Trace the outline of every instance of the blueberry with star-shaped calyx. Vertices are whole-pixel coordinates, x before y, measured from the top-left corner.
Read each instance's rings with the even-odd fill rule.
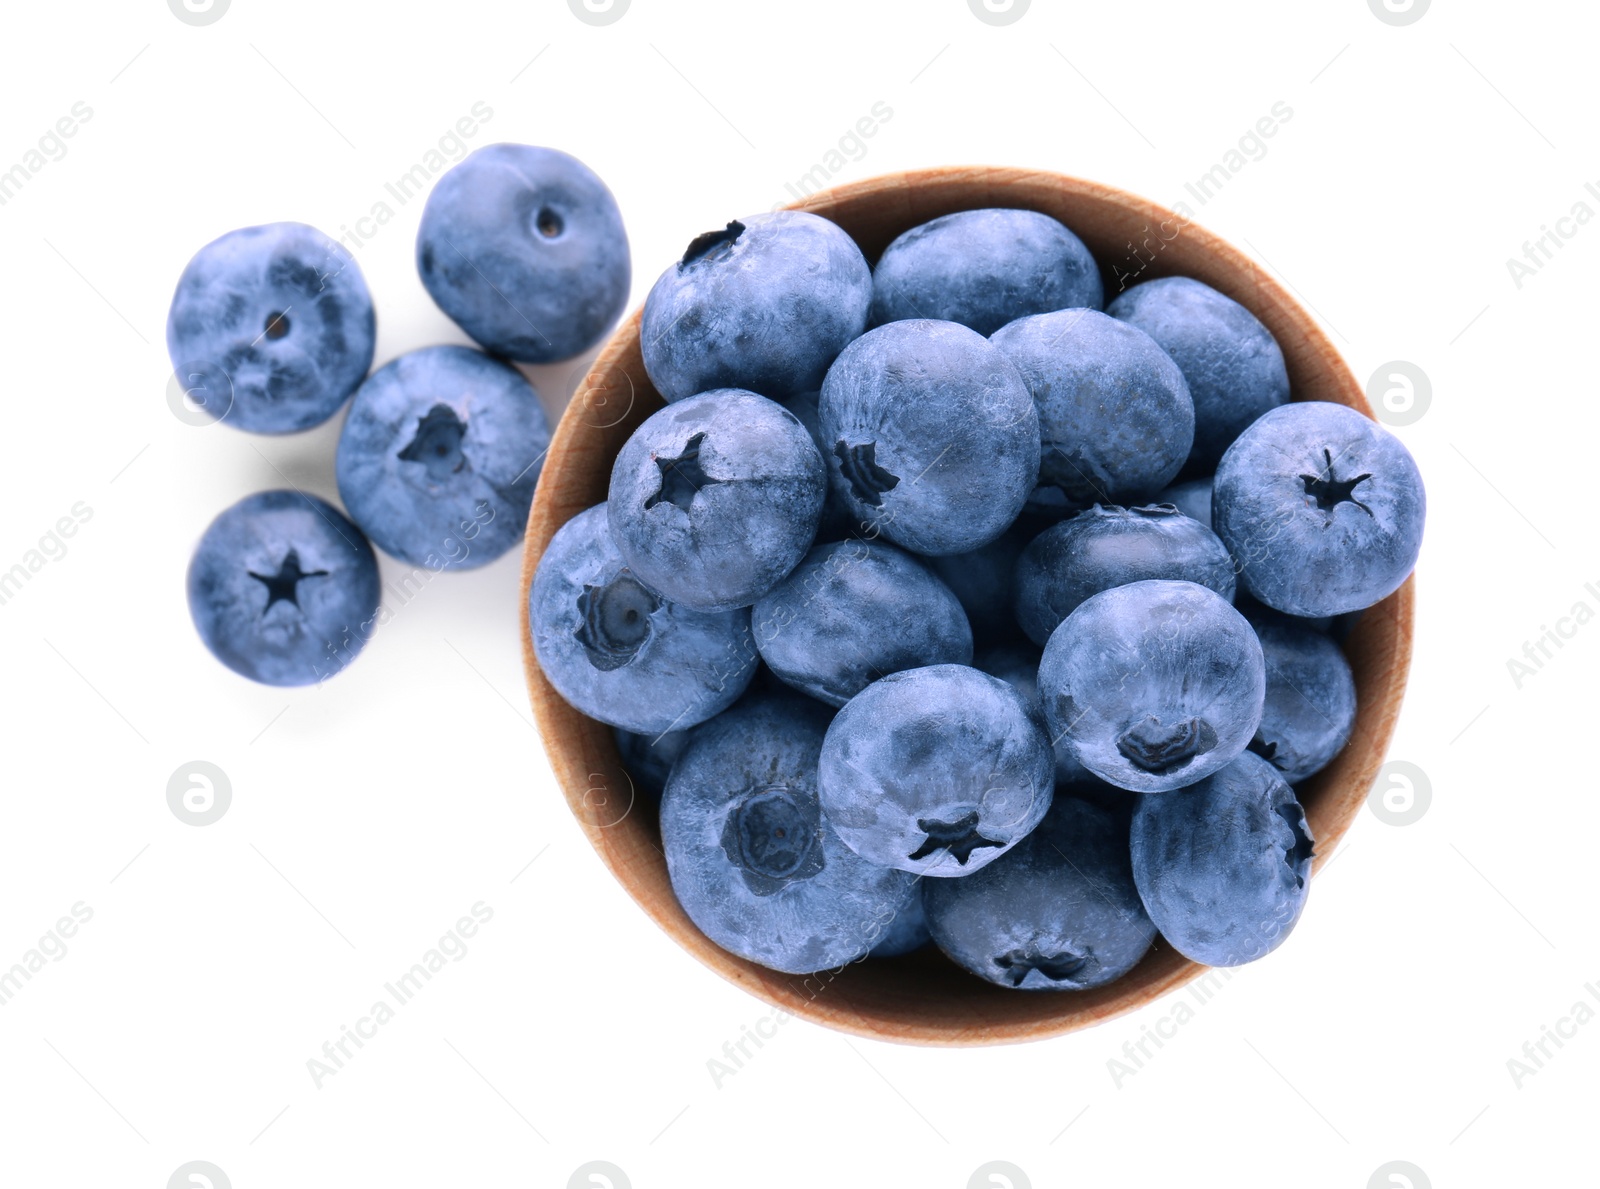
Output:
[[[826,472],[810,433],[793,413],[765,397],[740,389],[717,389],[675,402],[648,418],[627,441],[613,465],[608,502],[609,529],[630,570],[648,587],[675,602],[704,612],[750,606],[783,580],[804,557],[816,534],[826,492]]]
[[[1419,471],[1409,452],[1394,434],[1354,409],[1327,402],[1307,401],[1278,406],[1258,419],[1229,447],[1217,469],[1212,496],[1216,532],[1233,557],[1243,587],[1263,604],[1290,615],[1312,617],[1337,615],[1366,608],[1395,591],[1412,571],[1420,549],[1425,513],[1425,493]]]
[[[190,613],[206,647],[229,668],[255,681],[280,687],[314,684],[344,668],[362,648],[376,621],[380,583],[374,554],[363,533],[328,502],[296,491],[281,490],[253,494],[220,514],[203,534],[190,565],[187,579]]]
[[[873,683],[846,703],[830,726],[821,754],[819,785],[823,810],[847,846],[872,862],[925,876],[962,877],[981,869],[1011,849],[1038,824],[1051,803],[1056,760],[1037,710],[1011,684],[964,665],[942,664],[900,671]]]

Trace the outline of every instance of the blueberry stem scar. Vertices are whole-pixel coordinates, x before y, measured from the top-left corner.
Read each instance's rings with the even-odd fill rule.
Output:
[[[1216,731],[1206,719],[1191,717],[1170,725],[1163,723],[1153,715],[1149,715],[1123,732],[1117,742],[1118,751],[1133,764],[1147,772],[1162,774],[1173,771],[1197,756],[1212,750],[1218,743]]]
[[[267,590],[268,600],[262,612],[263,616],[277,601],[286,601],[298,609],[297,584],[303,579],[328,575],[327,571],[302,571],[296,549],[290,549],[281,563],[277,573],[270,576],[248,571],[249,576],[261,582]]]
[[[882,506],[882,495],[898,486],[899,478],[877,464],[875,456],[876,442],[850,446],[842,439],[835,444],[834,452],[840,463],[841,473],[863,503],[875,507]]]
[[[644,506],[647,511],[662,502],[670,503],[688,514],[695,495],[703,486],[720,482],[705,473],[700,464],[700,455],[705,433],[700,431],[689,438],[682,454],[674,458],[656,457],[656,462],[661,474],[661,484],[657,492],[646,499]]]
[[[630,574],[624,571],[603,586],[585,585],[576,603],[582,620],[574,635],[584,648],[591,663],[602,671],[613,671],[631,662],[648,641],[652,630],[650,618],[660,605],[660,600]]]
[[[1325,467],[1321,475],[1300,474],[1306,494],[1315,498],[1318,508],[1324,511],[1331,511],[1342,502],[1353,503],[1371,516],[1371,509],[1364,503],[1354,497],[1353,490],[1360,483],[1372,477],[1370,472],[1342,480],[1336,477],[1330,449],[1324,448]]]
[[[1091,955],[1080,955],[1067,951],[1059,953],[1043,953],[1040,947],[1033,945],[1023,949],[1014,950],[995,958],[996,965],[1006,972],[1012,987],[1020,987],[1030,972],[1037,970],[1048,979],[1058,982],[1077,977],[1089,964]]]
[[[925,840],[908,856],[912,861],[926,858],[941,850],[946,850],[963,867],[970,858],[973,851],[982,847],[997,847],[1005,845],[1002,841],[988,838],[977,829],[979,816],[975,810],[950,823],[934,819],[918,819],[917,826],[927,834]]]
[[[417,428],[411,442],[398,453],[399,459],[420,464],[426,468],[430,480],[437,482],[461,471],[469,465],[461,447],[468,426],[449,405],[439,403],[433,406],[426,415],[418,419]]]
[[[720,258],[738,239],[745,229],[745,225],[737,220],[729,222],[725,228],[704,233],[696,237],[688,246],[679,264],[680,270],[700,260],[714,260]]]

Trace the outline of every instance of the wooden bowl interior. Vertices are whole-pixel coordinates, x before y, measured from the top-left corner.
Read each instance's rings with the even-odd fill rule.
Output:
[[[612,335],[563,417],[545,463],[526,536],[521,609],[525,664],[533,710],[558,780],[573,812],[610,870],[659,926],[714,971],[779,1009],[849,1033],[910,1043],[962,1045],[1014,1042],[1066,1033],[1140,1007],[1204,973],[1160,940],[1134,971],[1112,985],[1082,993],[1015,992],[987,984],[932,951],[803,977],[776,973],[724,952],[700,933],[679,906],[670,887],[653,806],[642,794],[636,797],[609,728],[571,709],[545,680],[534,657],[526,612],[531,577],[550,538],[573,515],[605,499],[612,459],[637,425],[663,405],[644,371],[640,349],[640,315],[636,310]],[[1325,335],[1285,290],[1231,245],[1154,203],[1099,185],[1046,172],[976,167],[938,169],[888,175],[818,193],[793,207],[831,218],[855,238],[871,261],[902,231],[942,214],[983,207],[1030,208],[1056,217],[1079,234],[1100,261],[1109,298],[1138,281],[1173,273],[1198,278],[1245,305],[1272,330],[1285,355],[1294,399],[1334,401],[1372,415],[1360,387]],[[1411,650],[1413,579],[1363,615],[1345,645],[1359,694],[1358,718],[1350,743],[1331,765],[1297,789],[1317,841],[1316,870],[1329,856],[1359,810],[1387,750],[1405,686]]]

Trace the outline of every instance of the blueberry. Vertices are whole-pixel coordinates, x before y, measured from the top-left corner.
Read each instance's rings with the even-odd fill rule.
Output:
[[[613,734],[624,766],[633,784],[634,790],[658,799],[664,789],[673,767],[681,756],[693,734],[693,729],[671,731],[659,734],[639,734],[613,727]]]
[[[904,319],[934,319],[958,322],[986,336],[1019,317],[1067,308],[1103,306],[1103,288],[1098,268],[1084,242],[1054,218],[1034,211],[992,208],[964,211],[940,217],[904,232],[886,248],[873,271],[872,324],[878,325]]]
[[[974,654],[972,666],[1009,683],[1020,693],[1043,723],[1043,709],[1038,689],[1038,673],[1042,650],[1025,640],[1014,641],[990,646]],[[1052,746],[1055,757],[1055,782],[1057,788],[1097,781],[1080,763],[1063,735],[1052,739]]]
[[[1184,515],[1213,530],[1212,507],[1212,476],[1207,476],[1178,483],[1167,488],[1154,497],[1153,502],[1159,504],[1172,504]]]
[[[1422,539],[1426,503],[1422,479],[1409,452],[1393,434],[1353,409],[1327,402],[1300,402],[1274,408],[1249,427],[1227,451],[1216,473],[1213,502],[1216,531],[1234,557],[1242,585],[1264,604],[1294,616],[1335,616],[1370,606],[1398,589],[1415,566]]]
[[[1266,670],[1266,694],[1261,722],[1248,749],[1272,763],[1292,786],[1321,770],[1345,746],[1354,725],[1357,706],[1356,690],[1350,667],[1336,643],[1329,636],[1285,620],[1253,622],[1263,652]]]
[[[870,685],[844,706],[828,729],[821,756],[819,778],[823,811],[848,846],[870,862],[927,876],[958,877],[977,871],[1010,849],[1038,824],[1049,806],[1053,789],[1054,756],[1036,713],[1010,684],[963,665],[943,664],[895,673]]]
[[[235,230],[206,245],[190,261],[179,280],[168,316],[167,341],[170,358],[182,384],[206,389],[217,399],[202,406],[227,424],[255,433],[284,434],[312,428],[332,416],[361,382],[373,359],[375,328],[373,304],[362,274],[348,250],[311,226],[286,222]]]
[[[1038,409],[1042,449],[1038,484],[1029,501],[1030,509],[1058,516],[1098,503],[1127,505],[1145,503],[1174,479],[1189,453],[1194,433],[1194,410],[1186,381],[1175,362],[1144,332],[1094,310],[1063,310],[1015,320],[991,336],[995,346],[1017,365]]]
[[[477,149],[439,179],[425,204],[418,232],[415,258],[422,283],[441,310],[486,350],[522,362],[545,363],[576,357],[599,341],[619,317],[627,300],[631,279],[630,248],[616,201],[601,179],[574,157],[553,149],[502,143]]]
[[[749,606],[789,574],[813,543],[826,491],[826,472],[811,437],[797,417],[774,402],[748,391],[721,388],[679,401],[653,414],[632,434],[615,459],[610,480],[608,514],[611,534],[632,572],[649,587],[681,605],[709,612]]]
[[[880,938],[870,951],[869,956],[875,958],[891,958],[913,952],[930,943],[931,937],[923,900],[922,889],[927,885],[919,882],[918,889],[911,899],[884,929]]]
[[[1145,580],[1102,591],[1083,602],[1056,629],[1045,648],[1039,672],[1040,695],[1052,735],[1064,737],[1083,766],[1116,787],[1147,793],[1183,787],[1221,768],[1245,749],[1260,722],[1265,691],[1263,652],[1249,623],[1222,597],[1206,587],[1187,581]]]
[[[1195,411],[1194,441],[1185,469],[1193,475],[1213,471],[1225,450],[1254,419],[1289,400],[1289,381],[1282,350],[1266,327],[1246,308],[1200,281],[1184,277],[1168,277],[1142,283],[1117,296],[1106,309],[1109,314],[1146,332],[1174,359],[1188,384]]]
[[[690,243],[682,258],[660,276],[646,299],[641,328],[642,359],[650,379],[665,401],[676,401],[710,389],[740,386],[777,400],[818,387],[835,356],[865,328],[871,293],[871,271],[855,242],[834,223],[809,213],[777,211],[730,222],[725,229],[703,234]]]
[[[757,663],[750,637],[748,609],[706,614],[669,602],[650,590],[627,568],[607,528],[607,507],[601,503],[572,518],[553,536],[537,567],[528,602],[533,646],[542,672],[566,701],[581,712],[611,726],[653,735],[694,726],[728,708],[751,682]]]
[[[1131,970],[1148,950],[1157,934],[1139,899],[1130,863],[1127,825],[1110,812],[1077,797],[1058,797],[1041,824],[1012,851],[966,879],[927,881],[924,894],[930,930],[937,945],[957,964],[993,984],[1025,990],[1085,990],[1107,984]]]
[[[386,553],[426,569],[470,569],[490,562],[521,541],[550,434],[536,391],[515,369],[467,347],[433,346],[402,355],[374,373],[358,390],[340,435],[335,468],[341,496],[356,521]]]
[[[328,502],[296,491],[276,490],[250,495],[215,517],[197,546],[187,574],[188,606],[205,646],[226,666],[249,679],[273,686],[311,685],[342,670],[365,645],[377,618],[380,589],[376,558],[363,533]]]
[[[915,877],[866,862],[844,845],[831,827],[818,800],[817,772],[829,711],[796,695],[752,697],[698,730],[669,778],[661,809],[662,842],[673,890],[686,913],[712,941],[739,956],[779,971],[800,974],[841,966],[863,956],[906,908],[917,892]]]
[[[1236,591],[1232,563],[1222,543],[1208,528],[1166,504],[1130,509],[1097,505],[1040,533],[1022,552],[1016,570],[1016,618],[1026,635],[1042,646],[1060,623],[1087,598],[1106,589],[1145,579],[1171,579],[1199,583],[1231,601]]]
[[[762,659],[782,681],[828,704],[840,707],[878,678],[897,671],[937,664],[967,664],[972,658],[972,635],[960,603],[944,584],[918,559],[884,542],[853,539],[815,547],[789,577],[753,607],[752,628]]]
[[[1039,419],[1019,373],[1001,353],[974,331],[949,321],[900,321],[875,329],[850,343],[829,371],[820,396],[820,420],[825,440],[833,444],[824,454],[833,483],[860,522],[910,550],[929,555],[967,553],[995,539],[1015,520],[1037,479],[1039,463]]]
[[[1016,562],[1031,538],[1038,530],[1035,526],[1016,523],[993,541],[971,552],[931,558],[928,564],[957,597],[966,612],[976,642],[996,642],[1013,639],[1019,632],[1014,615]]]
[[[1299,918],[1307,897],[1314,843],[1302,809],[1281,774],[1257,755],[1246,753],[1193,786],[1140,798],[1131,825],[1131,850],[1134,878],[1148,913],[1165,939],[1186,958],[1212,966],[1238,966],[1265,955],[1283,942]]]

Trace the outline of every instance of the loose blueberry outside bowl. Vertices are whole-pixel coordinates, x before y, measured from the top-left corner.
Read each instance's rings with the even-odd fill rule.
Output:
[[[622,764],[611,729],[573,710],[544,679],[534,656],[527,617],[528,593],[538,561],[552,536],[568,519],[606,498],[612,461],[631,432],[663,403],[645,374],[640,347],[640,315],[636,310],[607,341],[556,429],[527,528],[521,602],[524,659],[533,710],[557,779],[592,845],[639,905],[684,948],[719,974],[783,1011],[850,1033],[906,1043],[958,1046],[1019,1042],[1075,1031],[1147,1004],[1205,973],[1160,939],[1132,972],[1105,987],[1081,992],[1017,993],[970,976],[931,947],[899,958],[866,961],[812,976],[783,975],[733,956],[702,935],[679,906],[669,882],[654,806],[633,785]],[[991,206],[1038,210],[1061,220],[1088,244],[1102,268],[1108,301],[1128,285],[1170,274],[1196,277],[1244,305],[1270,329],[1285,353],[1293,400],[1330,400],[1373,415],[1357,381],[1312,317],[1249,258],[1213,234],[1150,201],[1101,185],[1042,171],[988,167],[951,167],[886,175],[822,191],[793,206],[833,220],[857,240],[870,262],[904,230],[944,214]],[[1296,788],[1318,844],[1314,870],[1320,870],[1355,817],[1384,759],[1404,692],[1412,647],[1414,578],[1362,614],[1343,646],[1355,677],[1360,707],[1350,742],[1332,764]],[[707,211],[708,228],[740,212]]]

